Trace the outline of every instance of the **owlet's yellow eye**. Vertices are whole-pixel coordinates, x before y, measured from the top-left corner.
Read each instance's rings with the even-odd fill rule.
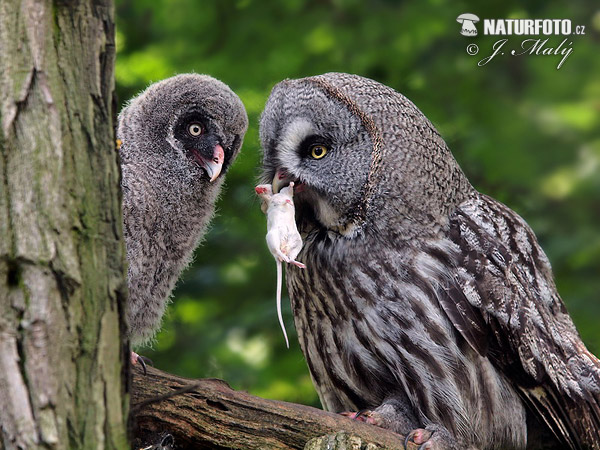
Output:
[[[327,153],[328,152],[328,148],[323,145],[319,144],[317,144],[310,147],[310,156],[314,159],[320,159],[324,157]]]
[[[203,130],[202,125],[197,123],[193,123],[188,126],[188,133],[192,136],[198,136],[202,134]]]

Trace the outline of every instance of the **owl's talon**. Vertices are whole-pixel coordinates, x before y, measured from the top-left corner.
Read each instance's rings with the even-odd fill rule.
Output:
[[[368,409],[363,409],[356,412],[353,417],[354,420],[364,421],[364,422],[368,421],[366,419],[370,417],[370,415],[371,411]]]
[[[144,375],[147,375],[147,363],[152,366],[153,364],[152,360],[146,357],[138,355],[138,354],[132,351],[130,356],[130,360],[132,365],[136,365],[139,363],[143,370]]]
[[[363,422],[368,422],[368,418],[371,411],[367,409],[363,409],[355,412],[353,411],[346,411],[339,413],[341,415],[347,417],[352,420],[355,420]]]
[[[409,442],[419,445],[418,450],[457,450],[463,448],[449,432],[445,428],[435,425],[428,425],[425,429],[423,428],[414,429],[406,436],[405,443],[405,450]]]
[[[419,450],[428,450],[432,448],[429,441],[433,433],[425,429],[419,428],[413,430],[409,433],[407,435],[405,439],[404,444],[405,449],[409,448],[408,447],[408,443],[411,442],[417,445],[420,445]]]
[[[362,411],[348,411],[340,412],[339,414],[352,420],[360,420],[359,417],[363,412],[365,410],[360,410]]]
[[[355,420],[366,423],[371,425],[380,426],[376,413],[369,409],[363,409],[356,412],[350,411],[343,412],[339,413],[339,414],[349,418]]]

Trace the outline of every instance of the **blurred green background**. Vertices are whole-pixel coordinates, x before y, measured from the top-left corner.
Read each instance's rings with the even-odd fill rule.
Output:
[[[260,161],[258,118],[272,86],[280,80],[336,71],[356,73],[392,86],[412,100],[439,129],[474,186],[500,200],[521,214],[532,226],[554,267],[558,288],[590,350],[600,354],[600,5],[596,0],[571,2],[506,0],[489,2],[433,0],[423,1],[293,0],[284,2],[208,0],[135,1],[117,0],[117,90],[121,104],[152,82],[183,72],[207,73],[227,83],[243,99],[251,122],[240,156],[231,169],[212,226],[192,265],[180,280],[154,348],[141,350],[160,368],[187,377],[222,377],[234,387],[269,398],[319,405],[296,338],[288,300],[283,309],[292,348],[287,350],[277,321],[275,305],[275,264],[264,242],[266,223],[253,192]],[[561,56],[499,56],[481,68],[476,62],[492,53],[492,46],[501,36],[482,36],[467,38],[460,35],[456,16],[468,11],[482,18],[567,18],[586,27],[584,36],[568,36],[573,51],[560,70],[555,69]],[[524,37],[509,36],[508,46],[518,49]],[[478,56],[469,56],[465,49],[470,42],[480,47]],[[556,47],[564,37],[550,36],[547,46]]]

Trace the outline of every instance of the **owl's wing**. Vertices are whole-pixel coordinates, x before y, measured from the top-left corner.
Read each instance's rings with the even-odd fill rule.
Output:
[[[462,203],[450,218],[450,239],[458,257],[440,295],[440,304],[456,328],[475,350],[487,357],[513,384],[541,421],[547,425],[569,448],[600,448],[600,362],[585,347],[555,288],[550,265],[529,226],[513,211],[489,197],[482,195]]]

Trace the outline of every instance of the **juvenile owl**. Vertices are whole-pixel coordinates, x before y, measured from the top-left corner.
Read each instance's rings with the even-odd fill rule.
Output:
[[[409,435],[409,439],[427,449],[512,449],[539,448],[600,449],[600,362],[584,346],[556,290],[550,266],[530,227],[514,211],[473,189],[435,128],[409,100],[387,86],[355,75],[332,73],[303,79],[282,81],[273,90],[262,115],[260,135],[264,151],[264,181],[272,179],[274,192],[291,181],[302,188],[295,197],[296,219],[305,244],[298,258],[306,264],[306,270],[289,266],[287,282],[300,344],[324,408],[337,412],[366,410],[355,417]]]
[[[121,142],[120,150],[122,173],[124,235],[127,253],[129,298],[127,312],[132,345],[137,346],[149,342],[159,327],[171,291],[182,270],[186,267],[213,214],[215,202],[220,191],[225,173],[239,152],[249,122],[243,104],[227,85],[207,75],[186,74],[176,76],[154,84],[129,102],[119,115],[117,137]]]

